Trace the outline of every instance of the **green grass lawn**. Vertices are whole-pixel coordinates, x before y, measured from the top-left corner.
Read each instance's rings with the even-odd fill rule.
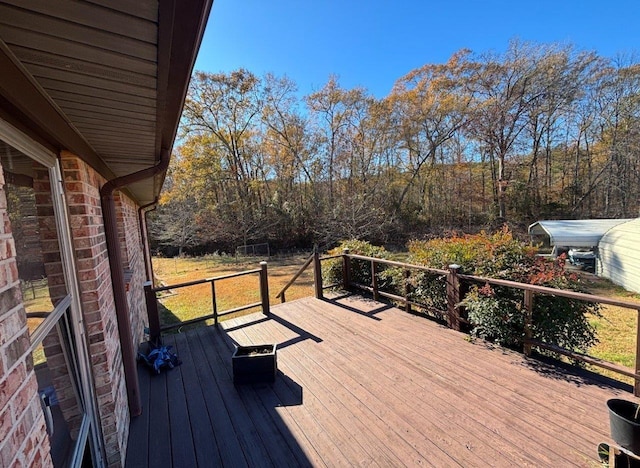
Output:
[[[212,256],[195,258],[153,258],[155,279],[165,285],[177,284],[207,278],[216,277],[259,268],[260,259],[253,258],[236,260],[232,257],[217,257]],[[159,298],[162,324],[171,324],[204,316],[213,313],[211,285],[208,283],[189,287],[173,289]],[[215,286],[218,311],[219,312],[254,303],[260,302],[258,273],[217,281]],[[286,259],[272,259],[268,261],[269,297],[271,305],[281,301],[275,296],[304,263],[305,257],[300,256]],[[287,291],[286,296],[287,301],[313,295],[313,267],[309,267]],[[256,307],[253,311],[261,310]]]
[[[628,367],[633,369],[635,364],[637,323],[639,314],[635,310],[616,306],[603,305],[600,317],[593,317],[589,320],[596,330],[599,342],[590,350],[589,354],[604,360]],[[593,275],[583,274],[582,281],[589,293],[601,296],[618,298],[623,300],[640,304],[640,295],[629,292],[605,279]],[[590,369],[607,376],[632,384],[634,380],[615,373],[589,365]]]

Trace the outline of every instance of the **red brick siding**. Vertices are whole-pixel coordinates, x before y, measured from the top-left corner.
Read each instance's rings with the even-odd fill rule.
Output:
[[[7,200],[12,226],[13,235],[15,242],[16,258],[21,279],[26,280],[40,279],[44,274],[42,251],[40,245],[40,237],[36,206],[36,198],[32,187],[9,185],[4,186],[8,196]]]
[[[29,339],[25,313],[20,290],[18,271],[16,265],[14,242],[8,215],[2,168],[0,166],[0,215],[3,222],[0,225],[0,390],[0,466],[50,466],[49,443],[37,392],[37,383],[30,353],[28,353]]]
[[[129,424],[129,413],[117,322],[104,228],[99,190],[106,181],[88,165],[71,153],[63,152],[61,156],[62,170],[70,216],[70,222],[77,263],[83,309],[89,342],[90,352],[108,464],[112,466],[124,465]]]
[[[62,152],[61,163],[81,295],[82,308],[89,343],[92,367],[108,464],[115,467],[123,466],[129,427],[129,415],[123,367],[99,192],[105,180],[73,154]],[[0,178],[0,466],[50,466],[49,443],[39,400],[31,355],[27,353],[29,338],[19,285],[15,248],[3,190],[4,181]],[[137,208],[134,202],[122,194],[116,193],[124,266],[131,272],[127,296],[130,309],[132,334],[136,343],[142,340],[146,314],[142,284],[145,279],[144,262],[138,224]],[[67,294],[60,255],[47,169],[40,168],[35,172],[34,188],[42,255],[50,287],[50,294],[54,303]],[[73,394],[65,390],[68,377],[57,336],[53,334],[45,339],[45,352],[60,405],[72,426],[80,421]]]
[[[41,238],[42,254],[45,272],[47,276],[49,291],[52,303],[56,304],[68,294],[61,261],[59,244],[50,186],[49,172],[47,168],[34,163],[34,186],[35,198],[38,202],[36,207],[39,230]],[[82,413],[72,386],[71,379],[57,331],[53,329],[43,342],[44,353],[47,359],[47,365],[60,407],[72,438],[76,439],[82,419]]]
[[[146,280],[144,258],[138,212],[138,208],[133,201],[120,192],[116,192],[115,197],[117,212],[119,238],[121,247],[123,264],[130,274],[127,287],[127,296],[130,315],[132,337],[136,344],[144,341],[144,328],[147,322],[147,316],[143,285]]]

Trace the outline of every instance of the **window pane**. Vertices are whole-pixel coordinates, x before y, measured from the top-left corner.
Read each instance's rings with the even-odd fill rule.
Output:
[[[66,315],[63,315],[58,324],[45,338],[42,344],[32,354],[33,366],[38,384],[38,394],[50,443],[50,451],[55,468],[68,466],[75,449],[83,416],[77,390],[77,375],[74,369],[68,366],[74,362],[68,359],[71,344],[66,325]]]
[[[67,294],[61,264],[57,232],[49,181],[49,170],[35,161],[4,143],[0,141],[0,162],[4,173],[8,212],[14,244],[17,266],[27,317],[27,321],[30,332],[34,331],[54,308],[55,304]]]

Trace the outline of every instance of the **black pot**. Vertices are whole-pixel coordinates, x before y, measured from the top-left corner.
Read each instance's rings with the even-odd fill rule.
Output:
[[[634,419],[639,404],[630,401],[619,399],[611,399],[606,402],[610,413],[610,424],[611,436],[617,444],[635,454],[640,454],[640,421]]]

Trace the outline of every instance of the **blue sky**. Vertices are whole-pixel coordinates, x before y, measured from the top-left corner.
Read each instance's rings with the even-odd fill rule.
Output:
[[[505,51],[510,39],[517,38],[523,41],[572,43],[580,50],[592,50],[606,57],[640,52],[640,0],[458,0],[341,0],[215,0],[195,69],[210,72],[227,72],[244,67],[260,76],[269,71],[279,76],[286,75],[297,83],[301,94],[307,94],[322,87],[331,73],[336,75],[344,88],[363,86],[378,98],[386,96],[396,80],[410,71],[427,63],[444,63],[456,51],[466,47],[477,53]]]

